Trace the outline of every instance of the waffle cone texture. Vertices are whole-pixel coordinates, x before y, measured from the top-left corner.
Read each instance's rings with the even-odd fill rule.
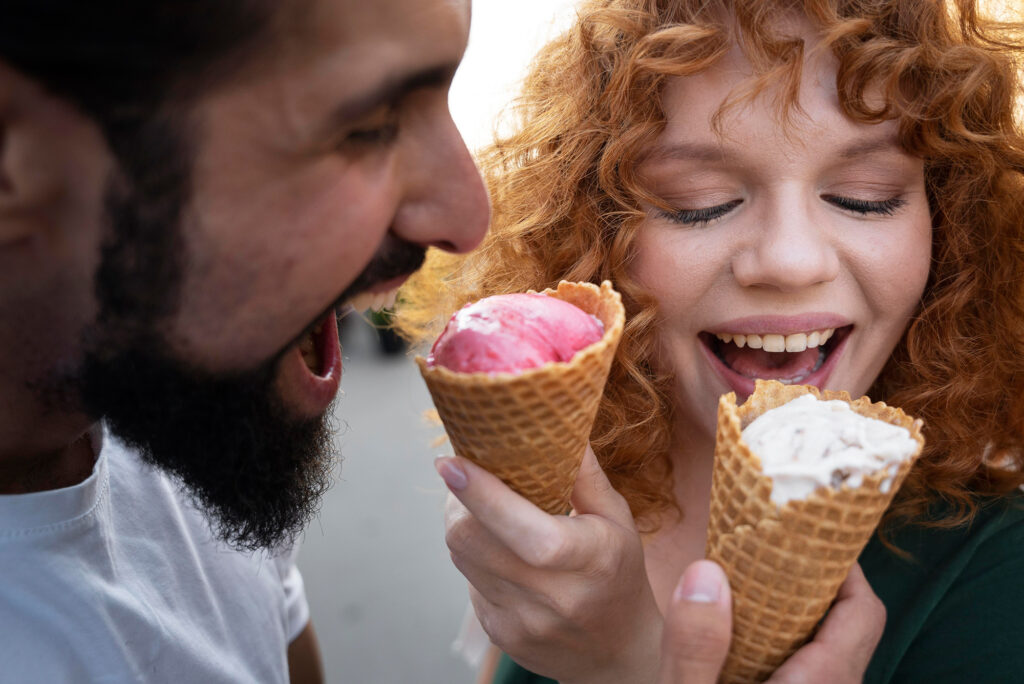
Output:
[[[620,296],[607,280],[600,285],[562,281],[557,288],[542,293],[565,301],[598,318],[605,325],[603,338],[577,352],[569,362],[553,362],[517,373],[458,373],[442,367],[429,367],[423,357],[415,358],[456,454],[470,460],[499,477],[514,490],[550,514],[567,513],[571,494],[626,317]]]
[[[726,683],[762,682],[811,637],[923,447],[922,424],[899,409],[870,401],[866,396],[853,401],[847,393],[758,380],[754,394],[738,408],[734,392],[720,397],[706,557],[720,564],[728,576],[733,598],[733,635],[731,647],[719,681]],[[772,480],[761,472],[760,460],[741,439],[741,430],[761,414],[809,392],[820,399],[847,401],[856,413],[906,428],[919,445],[915,453],[899,466],[864,477],[860,487],[821,487],[804,500],[793,500],[780,507],[771,501]]]

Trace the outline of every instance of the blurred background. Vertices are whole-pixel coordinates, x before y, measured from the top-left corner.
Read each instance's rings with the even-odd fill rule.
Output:
[[[430,446],[444,431],[425,422],[422,414],[433,405],[410,355],[401,347],[379,342],[374,328],[354,315],[344,324],[342,393],[336,403],[337,444],[343,459],[340,475],[323,501],[322,510],[303,538],[299,561],[321,646],[329,684],[458,684],[474,682],[475,672],[450,650],[468,604],[464,579],[452,565],[443,538],[444,485],[433,469],[433,458],[450,448]],[[529,61],[543,41],[570,22],[572,0],[475,0],[469,47],[450,94],[452,114],[472,150],[490,140],[496,115],[511,99]]]

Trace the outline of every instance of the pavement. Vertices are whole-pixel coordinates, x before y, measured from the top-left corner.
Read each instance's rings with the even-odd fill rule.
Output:
[[[444,540],[443,511],[446,489],[432,466],[433,458],[451,448],[430,446],[444,430],[427,422],[422,414],[433,405],[410,354],[384,355],[377,346],[375,331],[359,319],[347,322],[342,336],[343,356],[342,394],[336,402],[337,444],[343,461],[320,512],[303,537],[298,563],[304,577],[313,620],[321,645],[328,684],[472,684],[476,673],[450,650],[468,603],[465,580],[452,564]]]

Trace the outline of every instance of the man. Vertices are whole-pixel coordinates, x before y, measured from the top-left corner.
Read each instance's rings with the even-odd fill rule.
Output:
[[[6,2],[0,19],[0,509],[0,680],[23,682],[97,681],[268,682],[319,678],[319,663],[302,587],[288,548],[313,513],[330,467],[327,413],[342,374],[335,313],[360,295],[384,296],[419,266],[428,245],[461,252],[478,244],[489,214],[483,185],[447,111],[447,88],[467,43],[469,0],[152,0],[148,2]]]

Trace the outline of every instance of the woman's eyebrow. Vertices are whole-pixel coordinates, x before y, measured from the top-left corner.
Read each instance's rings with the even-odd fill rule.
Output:
[[[676,160],[683,161],[716,162],[728,160],[733,157],[726,148],[716,143],[678,141],[655,145],[645,157],[645,161],[663,161]],[[897,152],[901,150],[894,133],[887,133],[866,139],[858,139],[841,148],[838,153],[839,157],[845,159],[852,159],[869,155],[878,152]]]
[[[899,152],[901,149],[894,134],[887,134],[864,140],[859,140],[841,149],[839,155],[842,159],[851,159],[868,155],[877,152],[890,152],[894,151]]]
[[[719,144],[688,142],[673,142],[665,144],[660,144],[652,147],[645,159],[653,161],[670,160],[715,162],[724,160],[729,156]]]

